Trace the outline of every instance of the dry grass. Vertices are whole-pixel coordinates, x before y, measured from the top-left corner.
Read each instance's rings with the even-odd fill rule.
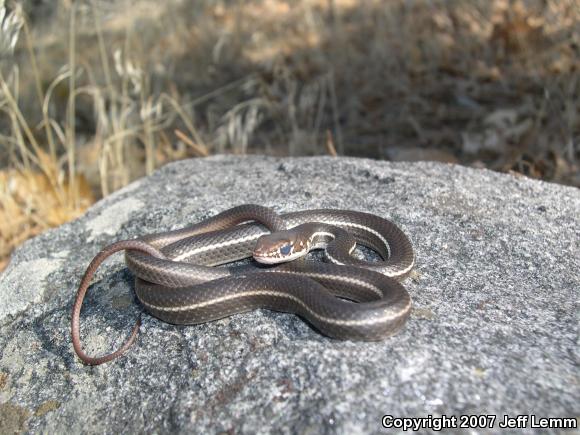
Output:
[[[0,137],[2,172],[0,179],[0,258],[28,236],[78,216],[94,198],[102,197],[171,160],[215,153],[261,153],[285,155],[339,154],[394,159],[435,159],[522,173],[533,177],[580,186],[580,119],[578,99],[580,92],[580,0],[361,1],[347,0],[242,1],[170,0],[161,7],[151,0],[107,2],[103,0],[71,1],[59,0],[48,15],[26,7],[33,22],[18,29],[15,16],[0,16],[5,45],[0,60]],[[10,51],[19,34],[14,54]]]
[[[52,184],[44,174],[36,171],[25,171],[7,170],[0,173],[0,221],[4,223],[0,228],[0,259],[4,260],[8,257],[13,248],[32,236],[36,235],[49,228],[56,226],[81,215],[95,200],[90,188],[82,177],[78,177],[75,184],[78,188],[79,205],[63,204],[57,192],[53,189]],[[71,184],[67,183],[65,193],[69,194]]]

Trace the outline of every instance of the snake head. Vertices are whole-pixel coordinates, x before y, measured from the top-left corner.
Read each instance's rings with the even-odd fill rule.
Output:
[[[265,264],[275,264],[290,261],[305,255],[308,251],[304,241],[295,231],[287,230],[261,236],[257,241],[253,252],[253,256],[256,261]]]

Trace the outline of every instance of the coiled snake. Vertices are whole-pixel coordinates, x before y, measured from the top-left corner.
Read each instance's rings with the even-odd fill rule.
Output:
[[[135,288],[137,298],[149,313],[166,322],[177,324],[197,324],[260,308],[298,314],[325,335],[339,339],[380,340],[398,331],[410,314],[411,300],[405,288],[398,282],[408,275],[415,263],[414,251],[408,238],[394,223],[378,216],[362,212],[326,209],[302,211],[279,215],[269,208],[256,205],[242,205],[223,212],[200,223],[180,229],[113,243],[102,250],[91,262],[81,281],[73,307],[71,327],[73,346],[80,359],[88,365],[100,364],[116,358],[128,349],[136,337],[140,321],[135,326],[129,338],[119,350],[101,357],[91,357],[82,350],[80,339],[80,313],[83,300],[95,271],[105,258],[120,250],[126,250],[125,258],[128,268],[136,275]],[[374,262],[363,261],[351,256],[357,242],[372,249],[381,256],[382,261]],[[304,260],[303,256],[311,250],[325,248],[327,263]],[[252,256],[263,266],[214,267]]]

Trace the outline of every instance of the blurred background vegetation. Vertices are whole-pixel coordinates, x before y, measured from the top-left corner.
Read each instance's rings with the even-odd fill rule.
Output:
[[[580,187],[580,0],[236,0],[83,0],[0,1],[0,270],[6,263],[13,248],[35,234],[79,216],[91,203],[172,160],[221,153],[291,156],[325,154],[369,157],[390,160],[437,160],[519,174]]]

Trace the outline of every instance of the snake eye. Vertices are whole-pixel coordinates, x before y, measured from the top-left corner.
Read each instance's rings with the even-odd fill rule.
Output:
[[[280,252],[282,255],[286,255],[290,254],[291,250],[291,244],[287,244],[280,248]]]

